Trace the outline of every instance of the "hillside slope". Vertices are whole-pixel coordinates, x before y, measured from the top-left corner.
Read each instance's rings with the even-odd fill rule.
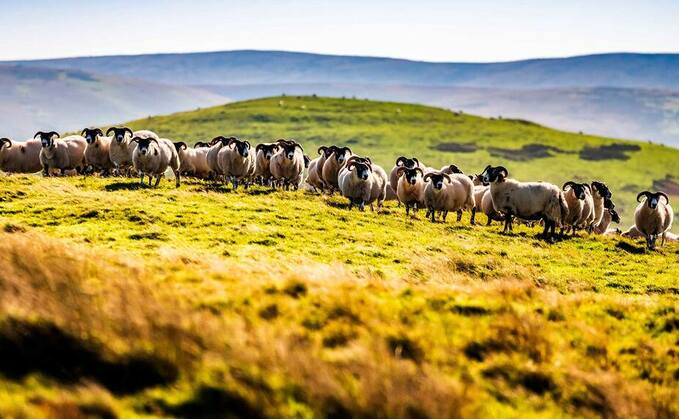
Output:
[[[584,181],[603,180],[611,187],[625,225],[631,223],[636,194],[641,190],[661,187],[673,195],[679,193],[675,183],[679,180],[679,150],[665,146],[562,132],[519,120],[495,120],[455,113],[442,109],[409,104],[309,97],[275,97],[235,103],[203,110],[149,118],[129,123],[135,129],[150,128],[169,138],[193,142],[210,139],[217,135],[233,135],[249,139],[253,142],[268,141],[282,137],[296,138],[306,147],[307,153],[313,157],[318,146],[325,144],[349,145],[357,154],[367,154],[389,171],[398,155],[415,155],[428,165],[436,167],[454,163],[469,173],[478,173],[488,164],[503,164],[509,169],[511,176],[521,180],[545,180],[561,185],[568,180]],[[616,150],[622,147],[633,147],[630,151]]]
[[[436,63],[376,57],[343,56],[277,51],[254,51],[244,50],[199,53],[88,57],[13,62],[14,64],[57,68],[68,68],[175,84],[256,84],[279,83],[364,83],[463,86],[513,88],[564,87],[595,87],[600,86],[662,88],[679,88],[679,54],[604,54],[552,59],[539,59],[494,63]]]
[[[37,130],[73,130],[88,126],[109,123],[116,120],[138,118],[148,115],[159,114],[213,105],[227,101],[226,97],[197,88],[162,84],[152,81],[101,75],[77,69],[64,70],[6,65],[0,65],[0,135],[23,140],[31,137]]]

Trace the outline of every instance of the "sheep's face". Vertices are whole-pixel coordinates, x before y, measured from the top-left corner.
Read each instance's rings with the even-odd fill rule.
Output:
[[[261,144],[257,146],[257,151],[261,151],[263,154],[266,160],[270,160],[273,156],[279,149],[279,146],[276,144]]]
[[[419,163],[418,159],[414,157],[412,158],[407,158],[403,156],[400,156],[396,161],[396,166],[399,166],[404,167],[410,169],[417,167],[419,167]]]
[[[645,191],[638,194],[637,199],[638,202],[641,202],[641,198],[645,196],[645,201],[649,208],[653,209],[657,208],[661,198],[664,198],[666,204],[669,204],[669,199],[667,195],[662,192],[658,192],[652,193],[648,191]]]
[[[342,147],[340,148],[336,148],[335,152],[334,150],[334,155],[336,160],[340,165],[343,164],[352,153],[352,151],[347,147]]]
[[[92,144],[96,142],[96,141],[99,136],[103,136],[103,132],[98,128],[90,129],[92,128],[85,128],[82,132],[81,134],[85,139],[88,144]]]
[[[484,184],[484,185],[493,182],[503,182],[508,175],[508,170],[501,166],[496,167],[488,166],[486,167],[481,175],[481,178]]]
[[[125,127],[112,127],[107,130],[106,135],[111,135],[112,133],[115,141],[120,145],[124,140],[128,134],[131,138],[133,135],[132,129]]]
[[[435,191],[441,191],[444,187],[445,180],[446,181],[450,182],[450,178],[447,174],[441,172],[429,173],[423,177],[425,182],[431,182],[432,185]]]
[[[158,142],[153,138],[145,138],[135,137],[131,141],[136,142],[138,143],[137,151],[143,156],[150,155],[158,155]]]
[[[371,165],[366,162],[355,161],[351,161],[347,166],[347,170],[354,171],[357,178],[361,180],[366,181],[369,177],[372,171]]]
[[[595,181],[591,183],[591,189],[601,198],[606,198],[610,199],[612,196],[612,194],[606,184],[601,182]]]
[[[35,138],[39,137],[41,142],[42,147],[45,148],[53,147],[55,138],[59,138],[59,134],[53,131],[45,133],[46,132],[39,132],[33,137]]]
[[[619,224],[621,220],[620,219],[619,214],[613,209],[608,209],[609,212],[611,216],[611,221],[617,224]]]
[[[404,176],[406,182],[412,185],[414,185],[417,183],[418,177],[424,175],[421,169],[417,167],[413,168],[409,168],[401,167],[398,172],[399,176]]]
[[[246,141],[243,141],[237,140],[232,142],[234,145],[234,147],[237,151],[242,157],[246,158],[249,156],[250,148],[250,143]]]
[[[294,159],[296,148],[299,146],[296,144],[281,144],[280,146],[282,147],[283,151],[284,154],[287,159],[292,160]]]

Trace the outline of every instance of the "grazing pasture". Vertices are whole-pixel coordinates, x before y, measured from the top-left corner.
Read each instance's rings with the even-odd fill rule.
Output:
[[[155,189],[140,186],[136,178],[67,177],[46,179],[36,175],[0,176],[0,417],[37,417],[72,411],[72,416],[124,416],[237,417],[409,417],[601,416],[676,417],[679,413],[679,245],[675,242],[648,252],[641,240],[582,234],[549,244],[534,237],[542,229],[516,225],[514,235],[500,235],[502,225],[470,226],[467,212],[461,222],[430,223],[421,212],[413,219],[392,201],[380,213],[348,211],[346,198],[255,186],[245,190],[187,178],[177,190],[171,178]],[[281,137],[298,139],[310,155],[319,144],[346,144],[389,170],[398,155],[417,156],[431,167],[453,162],[468,172],[481,171],[489,161],[504,165],[520,180],[544,179],[560,184],[571,179],[607,181],[624,222],[631,219],[637,190],[650,189],[654,181],[675,181],[678,150],[647,144],[623,149],[629,160],[579,160],[582,149],[626,142],[554,131],[520,121],[492,121],[421,106],[336,99],[279,97],[133,122],[132,129],[150,128],[175,141],[193,142],[231,133],[255,143]],[[508,161],[490,155],[490,147],[533,150],[539,142],[551,156]],[[454,153],[437,151],[437,143],[476,144]]]

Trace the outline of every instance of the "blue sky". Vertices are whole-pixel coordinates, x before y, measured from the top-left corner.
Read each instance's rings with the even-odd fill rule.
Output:
[[[553,57],[605,52],[679,52],[679,1],[675,0],[520,1],[390,0],[299,1],[295,0],[202,1],[168,0],[115,1],[77,0],[46,1],[24,0],[0,0],[0,60],[92,55],[127,54],[245,49],[274,49],[339,54],[374,55],[434,61],[493,61],[540,57]]]

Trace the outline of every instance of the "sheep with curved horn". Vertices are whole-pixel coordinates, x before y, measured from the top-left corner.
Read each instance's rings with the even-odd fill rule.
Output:
[[[386,191],[388,178],[384,169],[377,165],[373,164],[370,159],[356,156],[351,156],[347,160],[344,166],[341,170],[338,176],[338,186],[342,196],[348,198],[350,202],[349,209],[351,210],[354,205],[358,206],[360,211],[364,211],[365,205],[370,205],[371,210],[375,211],[373,203],[377,200],[378,210],[380,210],[386,197]]]
[[[648,249],[655,249],[658,236],[662,238],[661,245],[664,245],[667,235],[672,226],[674,213],[669,201],[669,197],[663,192],[658,192],[642,191],[637,196],[638,205],[635,211],[635,225],[639,232],[645,237]]]
[[[578,228],[588,227],[594,222],[594,201],[591,192],[590,184],[584,183],[577,183],[573,181],[567,181],[562,187],[568,207],[568,211],[563,221],[563,225],[561,231],[562,236],[567,228],[572,230],[572,235],[576,234]]]
[[[333,151],[331,155],[327,157],[321,172],[321,177],[323,181],[331,191],[336,190],[339,188],[338,178],[340,170],[346,165],[347,159],[353,155],[351,148],[347,147],[336,147]]]
[[[224,174],[225,179],[230,178],[235,191],[241,181],[246,189],[249,186],[251,179],[255,172],[255,160],[254,155],[251,151],[251,146],[249,142],[236,139],[231,139],[226,146],[222,148],[218,154],[218,163],[221,170]]]
[[[0,170],[9,173],[35,173],[40,171],[42,167],[40,160],[40,153],[42,146],[40,141],[35,138],[20,142],[14,142],[7,138],[0,138]]]
[[[301,185],[303,178],[303,173],[305,168],[304,157],[304,151],[302,146],[294,140],[278,140],[277,143],[281,149],[271,158],[270,165],[270,169],[274,180],[282,184],[286,191],[292,186],[296,191]]]
[[[255,178],[260,185],[270,185],[272,176],[270,168],[271,159],[281,147],[276,143],[261,143],[256,146],[255,169]]]
[[[108,175],[114,167],[114,165],[110,157],[110,150],[113,137],[109,136],[105,136],[102,130],[98,128],[86,128],[82,130],[81,134],[85,139],[87,143],[85,151],[85,159],[87,164],[93,172],[97,170],[101,172],[101,175]]]
[[[42,147],[39,156],[42,167],[44,176],[49,176],[52,171],[59,170],[62,175],[67,171],[75,170],[78,173],[82,173],[86,165],[85,156],[85,151],[87,144],[86,139],[79,135],[73,135],[62,138],[55,131],[45,132],[40,131],[35,134],[34,138],[39,137]]]
[[[144,185],[144,176],[147,175],[149,179],[149,186],[151,186],[152,178],[156,176],[156,181],[154,187],[157,187],[166,170],[169,168],[174,172],[176,188],[180,186],[180,160],[175,146],[170,140],[162,138],[158,139],[148,135],[132,137],[131,142],[138,144],[133,154],[133,164],[140,176],[140,184]]]
[[[443,222],[445,222],[448,212],[453,211],[457,213],[457,222],[461,220],[463,210],[472,210],[475,206],[473,188],[473,183],[469,177],[462,174],[449,174],[438,171],[425,174],[422,180],[425,182],[424,197],[425,204],[432,222],[436,222],[436,212],[442,215]]]

